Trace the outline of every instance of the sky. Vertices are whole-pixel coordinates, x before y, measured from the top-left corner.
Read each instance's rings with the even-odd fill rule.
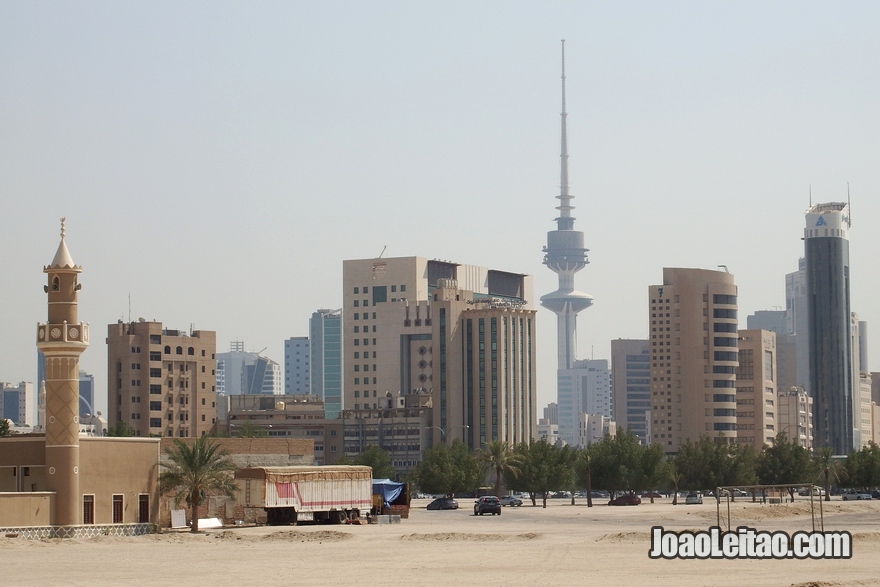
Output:
[[[579,317],[578,357],[609,358],[611,339],[647,337],[647,286],[662,282],[662,267],[729,268],[738,285],[741,322],[753,311],[784,307],[784,280],[803,254],[804,212],[812,202],[845,201],[850,188],[853,222],[850,237],[853,311],[880,333],[876,253],[880,248],[879,164],[880,2],[562,2],[429,1],[143,2],[0,1],[0,248],[5,276],[0,290],[0,382],[36,380],[36,323],[46,320],[43,267],[51,261],[59,242],[59,219],[66,216],[67,242],[74,261],[82,266],[79,319],[91,323],[91,345],[81,358],[81,368],[95,375],[99,409],[106,406],[106,327],[118,320],[159,320],[168,328],[216,330],[219,353],[235,339],[283,364],[283,340],[304,335],[313,310],[342,306],[342,260],[416,255],[535,275],[535,299],[556,289],[556,276],[541,264],[547,231],[553,230],[559,186],[560,40],[565,38],[570,181],[576,228],[584,232],[591,263],[576,276],[576,286],[596,299]],[[554,314],[538,310],[538,402],[555,401],[556,327]],[[869,350],[869,368],[880,369],[880,339]]]

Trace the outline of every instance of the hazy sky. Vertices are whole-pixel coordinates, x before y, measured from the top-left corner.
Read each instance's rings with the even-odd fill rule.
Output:
[[[810,185],[814,202],[845,200],[850,181],[853,209],[851,240],[853,309],[879,333],[878,289],[880,100],[880,2],[294,2],[52,2],[0,0],[0,241],[6,278],[0,290],[0,381],[36,380],[35,325],[46,318],[43,266],[51,261],[59,241],[59,217],[67,216],[67,241],[74,260],[83,266],[80,318],[91,323],[91,344],[80,365],[95,375],[100,405],[106,405],[106,327],[123,318],[147,318],[172,328],[216,330],[221,353],[236,338],[283,364],[283,339],[305,335],[312,310],[341,307],[341,260],[385,256],[425,256],[535,275],[535,299],[556,288],[556,276],[541,264],[547,230],[553,230],[559,179],[560,38],[566,40],[570,173],[577,228],[585,232],[591,263],[577,276],[576,285],[596,300],[579,318],[579,356],[609,357],[611,339],[647,336],[647,286],[661,282],[663,266],[730,268],[739,287],[740,315],[784,305],[784,274],[796,270]],[[539,310],[539,405],[555,400],[555,316]],[[871,369],[880,368],[880,338],[870,349]]]

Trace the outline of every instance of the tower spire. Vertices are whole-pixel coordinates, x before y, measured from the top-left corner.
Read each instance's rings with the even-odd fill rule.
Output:
[[[561,91],[562,100],[561,109],[561,142],[560,165],[560,194],[558,197],[560,204],[557,208],[560,212],[560,217],[556,219],[559,230],[571,230],[573,227],[573,219],[570,213],[573,208],[571,201],[572,197],[569,192],[568,165],[567,129],[566,88],[564,38],[561,42],[562,46],[561,73]]]

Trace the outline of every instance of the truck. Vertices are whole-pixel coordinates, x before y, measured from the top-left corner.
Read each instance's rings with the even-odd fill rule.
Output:
[[[267,525],[294,525],[301,521],[321,521],[331,523],[343,523],[360,517],[361,511],[368,512],[372,505],[372,469],[368,466],[326,466],[249,467],[237,470],[234,476],[240,483],[239,500],[245,510],[261,509],[265,511]]]

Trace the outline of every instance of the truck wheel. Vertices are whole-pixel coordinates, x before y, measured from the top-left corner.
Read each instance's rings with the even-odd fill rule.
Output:
[[[341,524],[343,524],[347,522],[348,516],[345,510],[340,510],[336,512],[336,523]]]

